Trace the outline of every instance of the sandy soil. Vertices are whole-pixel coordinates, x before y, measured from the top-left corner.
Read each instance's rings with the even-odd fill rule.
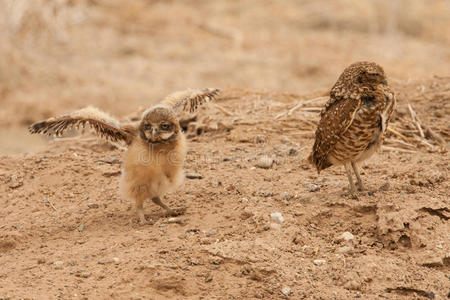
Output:
[[[354,1],[207,1],[127,1],[109,0],[16,2],[5,0],[0,15],[0,238],[0,299],[355,299],[450,299],[450,205],[449,201],[450,81],[448,66],[450,62],[450,8],[447,1]],[[151,203],[145,205],[147,216],[157,220],[155,225],[138,225],[132,204],[119,198],[118,187],[123,146],[99,140],[89,132],[80,135],[76,132],[57,140],[27,135],[26,126],[41,119],[92,104],[125,120],[177,89],[207,86],[224,88],[220,99],[202,108],[188,126],[189,148],[185,172],[202,174],[202,179],[186,179],[184,185],[164,199],[171,207],[188,206],[186,214],[174,220],[165,216],[162,210]],[[318,175],[307,162],[323,98],[287,113],[303,101],[325,95],[345,66],[360,59],[374,60],[384,66],[399,101],[384,148],[363,166],[363,178],[368,190],[356,201],[347,196],[347,180],[343,167],[333,167]],[[257,161],[266,155],[275,161],[268,170],[257,167]],[[425,133],[422,139],[407,104],[414,109]],[[285,222],[275,224],[270,215],[280,212]]]
[[[347,181],[343,168],[334,167],[319,175],[304,161],[311,147],[313,132],[309,129],[317,119],[317,113],[298,111],[274,121],[277,115],[295,106],[302,97],[295,95],[255,92],[234,89],[225,91],[220,99],[197,114],[196,130],[191,136],[186,171],[202,174],[203,179],[187,180],[183,187],[165,199],[172,206],[188,206],[187,213],[179,218],[181,224],[173,223],[153,204],[146,204],[146,212],[157,221],[155,225],[139,226],[131,204],[119,198],[117,189],[122,149],[85,135],[80,138],[51,142],[46,149],[34,154],[1,157],[1,188],[2,220],[0,228],[0,294],[5,298],[68,298],[158,299],[162,298],[197,299],[283,298],[282,289],[289,286],[291,298],[340,299],[360,298],[367,299],[427,298],[443,299],[448,296],[450,261],[448,178],[450,159],[446,150],[426,151],[419,149],[410,152],[382,151],[364,166],[364,179],[371,193],[361,193],[359,202],[346,196]],[[449,78],[394,86],[399,96],[398,112],[391,126],[398,128],[408,98],[425,124],[433,118],[434,129],[442,128],[441,135],[449,140],[448,104]],[[276,160],[271,169],[256,168],[255,164],[265,154]],[[280,225],[272,222],[270,213],[280,212],[286,220]],[[422,85],[433,105],[416,96]],[[353,239],[346,241],[340,236],[345,232],[353,233]]]

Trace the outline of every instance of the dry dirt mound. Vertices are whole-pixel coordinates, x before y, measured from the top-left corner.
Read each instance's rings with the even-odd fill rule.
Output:
[[[179,223],[171,223],[155,205],[147,202],[146,212],[159,221],[153,226],[141,226],[137,224],[131,204],[119,198],[118,185],[122,148],[85,135],[80,138],[50,142],[47,148],[39,153],[0,157],[0,298],[123,299],[209,299],[276,298],[291,297],[295,299],[397,299],[404,298],[443,299],[449,297],[450,263],[449,155],[446,149],[450,138],[449,121],[450,78],[434,78],[427,81],[394,84],[399,103],[386,148],[366,163],[363,177],[370,192],[361,195],[358,202],[346,196],[347,180],[343,169],[335,166],[318,176],[305,161],[312,143],[313,132],[322,98],[307,102],[303,100],[320,97],[324,92],[303,96],[228,89],[219,100],[199,112],[195,118],[185,123],[191,141],[186,167],[188,173],[201,173],[202,179],[187,179],[183,187],[166,198],[171,206],[187,205],[188,210]],[[255,166],[264,154],[275,161],[267,170]],[[279,211],[285,219],[282,224],[273,223],[269,214]],[[418,116],[413,121],[407,103]],[[418,123],[425,134],[421,138]]]

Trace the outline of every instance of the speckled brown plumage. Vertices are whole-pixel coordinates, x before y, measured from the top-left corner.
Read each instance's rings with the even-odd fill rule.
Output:
[[[358,163],[368,158],[381,146],[384,134],[395,105],[395,98],[393,92],[388,85],[384,71],[382,67],[372,62],[357,62],[346,68],[331,90],[329,99],[320,115],[321,119],[315,134],[315,141],[310,158],[312,162],[316,167],[318,172],[333,165],[343,164],[346,170],[352,195],[356,197],[356,191],[353,183],[350,166],[352,167],[356,175],[359,189],[364,189],[358,170]]]

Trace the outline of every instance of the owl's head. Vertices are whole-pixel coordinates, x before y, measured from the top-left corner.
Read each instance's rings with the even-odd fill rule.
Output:
[[[150,144],[167,143],[175,140],[180,132],[181,131],[179,122],[175,114],[172,109],[164,105],[157,105],[145,111],[142,116],[142,120],[139,126],[139,133],[141,138],[146,142]]]
[[[387,84],[386,77],[383,68],[377,64],[372,62],[360,62],[350,66],[349,68],[354,67],[353,70],[354,70],[353,77],[357,84],[371,84],[369,85],[378,84]]]

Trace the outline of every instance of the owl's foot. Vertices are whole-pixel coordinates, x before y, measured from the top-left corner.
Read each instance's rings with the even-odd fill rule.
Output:
[[[154,225],[155,221],[152,219],[147,219],[143,213],[142,214],[142,215],[138,213],[139,223],[139,225],[143,226],[144,225]]]
[[[174,216],[172,217],[182,215],[186,212],[187,207],[186,209],[186,207],[182,207],[180,208],[168,209],[167,211],[167,215],[170,216]]]

